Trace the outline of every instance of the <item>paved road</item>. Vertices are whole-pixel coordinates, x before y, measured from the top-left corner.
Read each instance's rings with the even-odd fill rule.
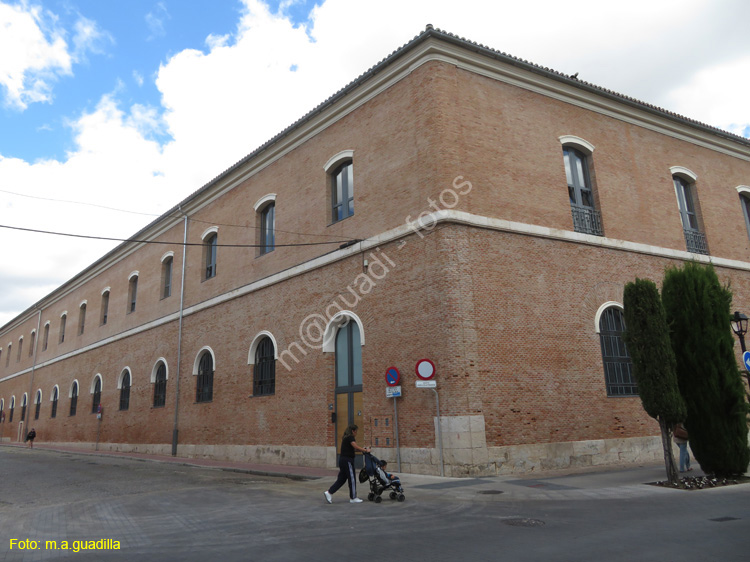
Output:
[[[445,479],[404,475],[407,501],[350,505],[342,492],[334,496],[334,505],[325,504],[322,494],[330,479],[302,481],[208,468],[130,459],[3,447],[0,451],[0,560],[181,560],[315,561],[371,557],[392,561],[512,560],[529,561],[743,561],[750,559],[750,484],[696,492],[676,491],[627,481],[653,473],[619,472],[540,479]],[[120,550],[73,552],[74,541],[119,540]],[[10,539],[39,540],[37,550],[20,550]],[[47,548],[46,541],[68,542],[69,550]]]

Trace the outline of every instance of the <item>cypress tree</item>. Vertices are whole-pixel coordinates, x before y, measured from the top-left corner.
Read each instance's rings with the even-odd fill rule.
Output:
[[[662,298],[669,325],[672,345],[676,358],[679,387],[687,407],[686,427],[690,436],[690,447],[704,472],[721,476],[744,474],[750,461],[750,450],[748,446],[747,408],[734,350],[734,341],[730,324],[731,290],[721,285],[713,267],[688,262],[683,268],[670,268],[666,271],[662,291]]]
[[[669,335],[665,312],[657,287],[652,281],[636,279],[635,282],[627,283],[624,290],[625,341],[633,364],[633,373],[637,381],[639,394],[645,411],[659,423],[661,433],[667,479],[671,482],[676,482],[679,478],[672,447],[672,429],[675,424],[686,419],[686,406],[679,389],[676,371],[676,362]]]

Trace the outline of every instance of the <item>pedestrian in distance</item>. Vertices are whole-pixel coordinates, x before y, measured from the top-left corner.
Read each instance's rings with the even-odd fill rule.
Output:
[[[355,452],[369,453],[370,449],[361,447],[355,442],[358,429],[358,425],[352,424],[347,427],[343,436],[340,450],[339,471],[338,477],[336,481],[328,490],[324,492],[324,497],[329,504],[332,503],[332,495],[348,481],[349,489],[350,503],[362,503],[361,499],[357,498],[356,491],[356,481],[354,467]]]
[[[679,471],[682,473],[693,470],[690,466],[690,456],[687,448],[688,446],[689,435],[683,423],[677,423],[674,428],[674,440],[679,449]]]
[[[27,435],[27,439],[30,448],[33,448],[33,442],[36,436],[36,433],[34,428],[32,428]]]

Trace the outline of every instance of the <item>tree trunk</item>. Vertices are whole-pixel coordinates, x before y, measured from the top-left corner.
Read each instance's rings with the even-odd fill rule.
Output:
[[[679,480],[679,472],[674,458],[672,444],[672,429],[670,425],[666,423],[663,419],[659,418],[658,420],[661,430],[661,434],[667,478],[670,483],[677,483]]]

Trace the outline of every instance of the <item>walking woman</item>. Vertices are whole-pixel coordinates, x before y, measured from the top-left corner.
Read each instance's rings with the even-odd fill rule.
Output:
[[[339,466],[340,471],[336,481],[324,494],[326,500],[329,504],[332,503],[332,496],[348,479],[349,489],[350,503],[362,503],[361,499],[357,498],[356,491],[356,481],[354,467],[354,462],[355,452],[370,452],[370,448],[362,448],[355,441],[358,429],[358,425],[352,424],[347,427],[344,433],[341,444]]]

